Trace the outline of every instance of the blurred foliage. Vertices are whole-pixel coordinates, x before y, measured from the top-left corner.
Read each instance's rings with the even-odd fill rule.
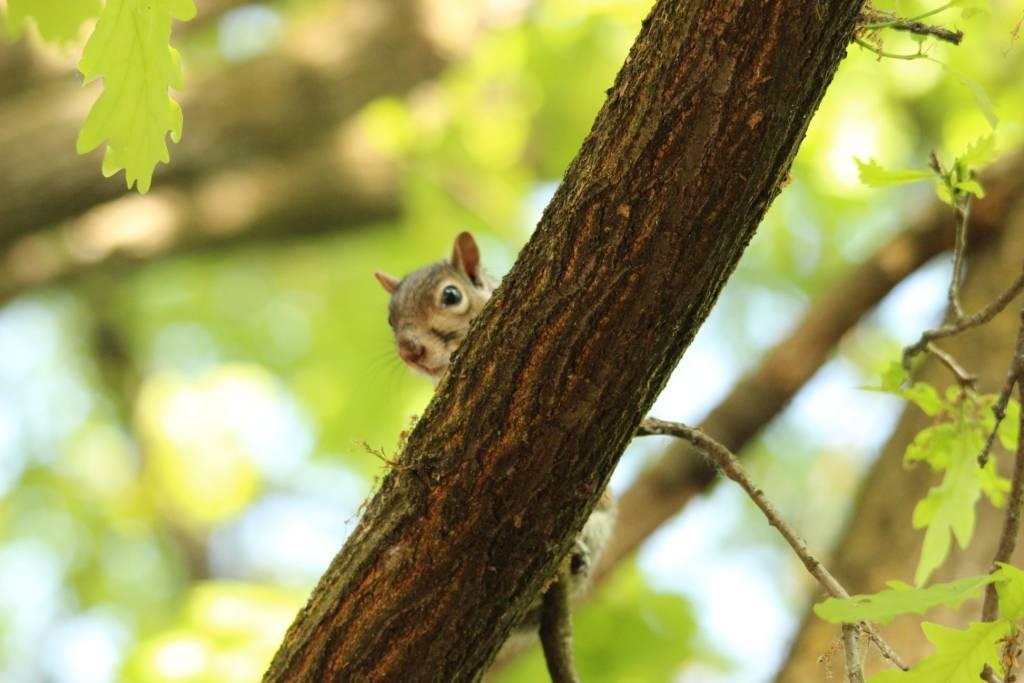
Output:
[[[406,97],[373,101],[358,116],[358,134],[401,167],[401,220],[328,235],[198,252],[24,294],[0,308],[0,679],[14,683],[255,681],[298,605],[342,543],[383,465],[355,443],[358,439],[389,451],[432,394],[429,381],[409,375],[394,355],[374,268],[401,274],[445,254],[452,235],[465,228],[477,232],[487,266],[498,276],[507,270],[582,141],[649,7],[645,0],[491,2],[505,11],[442,76]],[[1024,10],[1014,2],[993,2],[990,14],[948,18],[967,33],[962,47],[928,43],[928,53],[944,62],[882,60],[854,45],[802,143],[790,183],[774,205],[691,354],[714,361],[688,373],[681,384],[705,387],[690,414],[699,413],[795,321],[822,289],[902,226],[933,194],[927,186],[872,191],[859,182],[855,157],[877,159],[882,166],[923,168],[932,148],[949,158],[992,131],[970,83],[985,91],[1000,119],[994,135],[999,151],[1014,149],[1024,136],[1024,47],[1010,34]],[[743,613],[737,602],[709,615],[709,594],[749,596],[754,574],[780,575],[791,562],[739,497],[726,492],[710,497],[705,521],[719,530],[692,534],[690,517],[655,539],[637,567],[625,567],[579,612],[576,648],[588,681],[762,680],[783,646],[779,639],[755,657],[741,648],[761,616]],[[753,470],[782,509],[813,541],[833,535],[867,445],[822,426],[823,400],[799,400],[758,445]],[[187,68],[209,69],[262,54],[326,0],[300,0],[242,6],[180,44]],[[881,316],[862,326],[829,376],[845,389],[862,384],[889,359],[904,320]],[[708,572],[694,585],[694,547],[710,559],[721,553],[738,573]],[[536,653],[502,674],[502,682],[543,680]],[[887,33],[885,50],[917,50],[913,37]],[[795,605],[796,579],[778,578],[787,610]],[[893,8],[906,16],[927,11],[934,3],[902,1]],[[617,486],[638,466],[639,449],[626,456]],[[434,0],[434,11],[461,12],[457,0]]]
[[[574,652],[578,660],[580,679],[597,683],[644,683],[648,681],[667,681],[686,664],[692,663],[695,653],[696,624],[690,607],[678,594],[653,591],[634,566],[626,565],[621,568],[613,579],[601,589],[596,598],[578,609],[574,615]],[[496,683],[546,680],[547,674],[541,651],[535,649],[497,677]],[[621,652],[629,652],[628,658],[621,657]]]

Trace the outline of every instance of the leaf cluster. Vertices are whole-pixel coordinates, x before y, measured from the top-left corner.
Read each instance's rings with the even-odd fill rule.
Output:
[[[921,556],[915,575],[915,583],[922,586],[948,556],[952,536],[961,548],[966,548],[974,533],[976,503],[983,493],[997,508],[1004,505],[1011,482],[998,474],[991,459],[980,465],[977,458],[994,429],[1003,447],[1015,451],[1018,437],[1019,404],[1012,400],[1007,407],[1008,418],[997,425],[992,409],[999,397],[994,394],[980,394],[969,388],[952,386],[942,394],[930,384],[918,381],[907,386],[907,372],[900,363],[894,361],[883,374],[881,385],[873,388],[897,395],[912,403],[934,420],[933,424],[920,432],[906,449],[903,462],[908,466],[923,462],[944,476],[914,508],[912,524],[916,528],[926,530]]]
[[[970,577],[925,588],[915,588],[896,582],[890,582],[890,589],[871,595],[857,595],[844,600],[830,599],[814,606],[814,611],[820,617],[832,623],[854,623],[873,620],[888,623],[898,616],[909,614],[922,614],[937,606],[957,608],[966,600],[977,596],[985,585],[994,583],[1000,599],[1001,619],[991,622],[975,622],[963,631],[931,623],[922,623],[922,629],[929,641],[935,645],[935,651],[922,659],[908,671],[886,670],[872,677],[869,683],[972,683],[979,680],[979,674],[987,665],[1002,676],[1005,671],[1004,656],[1006,648],[1016,648],[1017,622],[1024,618],[1024,571],[1007,564],[1001,564],[993,574]]]
[[[957,157],[948,169],[942,166],[935,156],[932,169],[886,169],[871,157],[866,161],[856,157],[860,180],[869,187],[881,187],[899,185],[929,179],[936,181],[936,191],[942,201],[952,206],[957,206],[969,196],[980,198],[985,196],[984,189],[975,177],[974,169],[991,162],[997,157],[997,147],[994,132],[980,138],[970,145]]]

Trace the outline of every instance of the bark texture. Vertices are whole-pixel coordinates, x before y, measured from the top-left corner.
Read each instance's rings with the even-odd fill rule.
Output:
[[[515,266],[475,324],[393,470],[286,635],[264,681],[476,681],[518,619],[549,578],[598,499],[619,456],[707,314],[787,172],[808,123],[848,46],[861,3],[855,0],[756,2],[662,0],[653,8],[584,145]]]
[[[952,248],[954,220],[948,206],[935,200],[906,230],[837,282],[816,304],[784,340],[771,349],[751,373],[741,379],[700,425],[702,430],[738,454],[776,417],[809,379],[820,369],[842,337],[896,285],[936,255]],[[644,471],[619,499],[619,522],[614,536],[599,565],[596,580],[601,580],[660,526],[681,510],[693,497],[707,490],[716,478],[716,471],[686,443],[672,441],[655,463]],[[972,208],[971,250],[998,237],[1024,192],[1024,153],[1019,153],[990,169],[982,177],[988,195]]]
[[[902,463],[903,451],[917,433],[932,421],[913,407],[905,411],[893,435],[863,485],[849,527],[836,546],[835,558],[828,563],[834,573],[852,594],[883,590],[888,579],[911,581],[919,557],[923,533],[911,527],[912,509],[940,479],[924,465],[906,471]],[[964,290],[965,308],[972,313],[994,299],[1019,272],[1024,262],[1024,193],[1018,191],[1007,204],[1002,219],[1007,223],[1000,238],[978,250],[969,261]],[[1002,385],[1013,354],[1019,320],[1019,300],[986,326],[939,343],[943,349],[951,352],[969,371],[978,373],[981,390],[996,393]],[[954,543],[948,560],[933,578],[934,582],[988,572],[1002,531],[1002,512],[980,499],[974,537],[968,549],[962,550]],[[777,679],[778,683],[801,683],[822,680],[825,672],[817,660],[829,647],[839,630],[809,614],[797,636],[788,659]],[[879,630],[907,662],[912,663],[932,650],[919,629],[919,618],[903,618]],[[974,599],[955,612],[943,609],[930,611],[926,619],[952,626],[980,620],[982,602]],[[920,376],[940,388],[950,383],[951,374],[931,359]],[[868,670],[872,672],[884,667],[875,654],[868,654]],[[1010,459],[1004,453],[999,466],[1005,476],[1010,474]],[[1013,563],[1024,561],[1024,553],[1019,546]]]

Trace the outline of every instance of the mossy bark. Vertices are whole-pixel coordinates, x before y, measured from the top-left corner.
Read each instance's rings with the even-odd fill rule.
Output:
[[[264,681],[471,681],[479,678],[518,619],[551,576],[600,495],[616,462],[712,306],[786,175],[808,123],[848,46],[861,4],[858,0],[701,0],[662,0],[653,7],[594,125],[529,243],[467,338],[401,456],[285,638]]]

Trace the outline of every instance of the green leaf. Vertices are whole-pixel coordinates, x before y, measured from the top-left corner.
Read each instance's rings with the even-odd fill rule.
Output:
[[[1000,568],[994,575],[999,581],[996,586],[999,599],[999,606],[1002,616],[1006,619],[1013,621],[1024,619],[1024,571],[1006,563],[998,563]]]
[[[981,493],[982,487],[976,457],[984,443],[984,438],[978,430],[964,422],[954,424],[952,434],[942,434],[942,438],[935,438],[929,447],[936,450],[923,457],[935,466],[935,462],[943,463],[946,471],[941,484],[930,489],[926,497],[918,503],[913,512],[913,528],[926,528],[921,558],[915,575],[915,583],[919,586],[926,582],[931,573],[944,562],[949,550],[951,532],[962,549],[966,547],[972,537],[975,523],[975,505]],[[949,425],[938,425],[934,430]]]
[[[4,22],[9,38],[15,39],[22,35],[27,25],[27,19],[32,18],[35,22],[42,38],[47,41],[59,44],[64,44],[78,39],[81,26],[86,20],[96,17],[101,11],[101,0],[8,0]]]
[[[964,180],[958,181],[955,184],[956,189],[968,193],[973,194],[979,198],[984,198],[985,194],[984,190],[980,183],[973,179],[968,179]]]
[[[103,77],[105,89],[88,114],[77,142],[78,153],[83,154],[97,148],[105,139],[108,143],[103,163],[103,173],[108,176],[124,168],[128,188],[136,185],[143,194],[149,189],[154,168],[158,162],[170,160],[165,137],[169,131],[174,142],[180,141],[182,127],[181,107],[167,94],[170,87],[182,88],[182,77],[179,56],[169,45],[172,18],[187,20],[196,14],[192,0],[108,0],[94,32],[85,47],[79,67],[88,82]]]
[[[989,499],[992,505],[998,508],[1002,508],[1005,504],[1007,495],[1011,488],[1011,484],[1010,480],[999,475],[996,469],[994,459],[990,458],[983,467],[978,468],[979,481],[981,485],[982,491]]]
[[[924,429],[919,432],[908,446],[904,455],[904,462],[909,465],[918,462],[926,462],[936,470],[944,470],[949,466],[950,456],[954,449],[957,436],[957,429],[953,423],[944,422]]]
[[[944,203],[950,206],[955,206],[955,204],[952,193],[948,184],[942,182],[937,184],[936,188],[937,198]]]
[[[943,605],[955,609],[965,600],[978,594],[982,587],[996,580],[996,575],[982,575],[962,579],[948,583],[937,584],[926,588],[915,588],[895,582],[890,582],[890,589],[871,595],[858,595],[842,600],[830,598],[814,606],[814,612],[824,620],[834,623],[855,623],[863,620],[890,623],[895,617],[906,614],[923,614],[931,608]]]
[[[967,166],[972,166],[983,165],[991,162],[997,157],[997,153],[995,135],[991,133],[970,144],[959,158],[960,162]]]
[[[1004,448],[1012,452],[1016,452],[1018,446],[1020,422],[1020,403],[1012,399],[1008,402],[1005,416],[998,429],[997,434],[1001,444]]]
[[[907,371],[900,361],[892,361],[881,374],[881,384],[876,387],[865,387],[866,389],[877,390],[896,394],[900,394],[904,383],[908,380],[909,376]]]
[[[859,177],[862,183],[871,187],[879,187],[902,184],[935,177],[935,172],[929,171],[907,169],[897,170],[891,170],[883,168],[872,158],[865,162],[855,157],[859,172]]]
[[[900,392],[901,396],[917,405],[927,416],[936,416],[942,408],[942,400],[935,388],[928,384],[923,382],[918,382],[909,388]]]
[[[922,628],[929,641],[935,645],[935,651],[915,664],[910,671],[886,670],[872,677],[869,683],[976,683],[983,668],[987,664],[1001,674],[1002,668],[999,652],[999,640],[1010,632],[1011,625],[1005,621],[973,623],[964,632],[930,623],[922,623]]]

